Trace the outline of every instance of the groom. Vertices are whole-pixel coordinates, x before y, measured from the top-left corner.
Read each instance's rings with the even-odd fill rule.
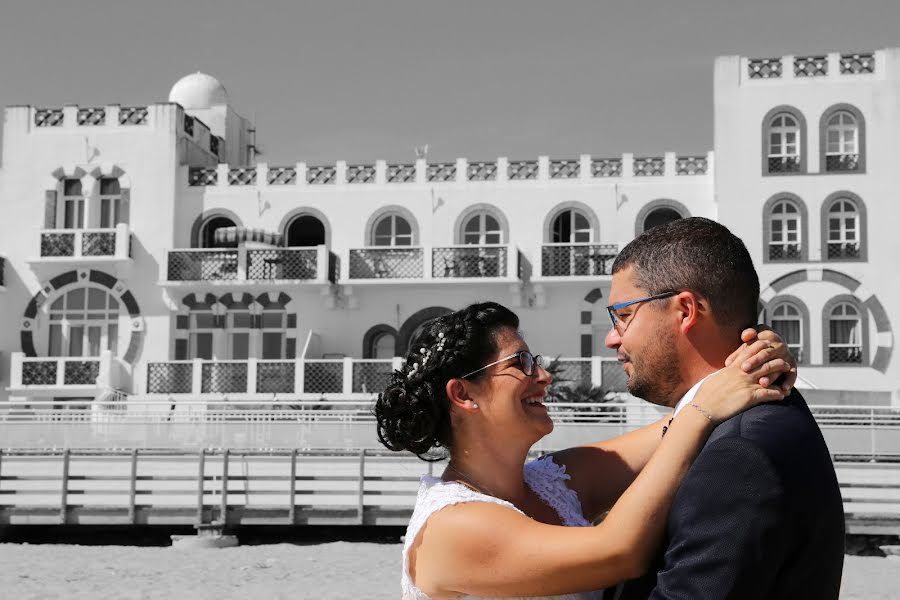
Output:
[[[623,599],[838,599],[843,561],[844,521],[841,497],[831,459],[819,429],[801,395],[795,390],[784,401],[760,405],[717,426],[673,499],[664,546],[647,576],[627,582],[615,595]],[[669,426],[678,427],[677,414],[688,406],[704,378],[722,368],[743,328],[754,325],[758,311],[759,282],[751,258],[742,241],[717,222],[701,218],[688,218],[650,229],[629,243],[615,260],[609,302],[614,325],[606,339],[606,345],[615,350],[628,376],[628,389],[633,395],[673,408],[676,416]]]

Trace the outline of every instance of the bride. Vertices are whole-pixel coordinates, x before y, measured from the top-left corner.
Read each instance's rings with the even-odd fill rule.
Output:
[[[449,454],[450,460],[441,478],[423,476],[405,540],[401,586],[405,600],[486,597],[600,598],[598,591],[643,573],[662,538],[669,506],[680,482],[715,425],[756,404],[783,399],[785,390],[766,387],[782,373],[791,371],[790,358],[776,333],[747,330],[741,335],[747,343],[731,357],[730,365],[704,382],[694,400],[697,410],[683,410],[664,437],[660,435],[667,418],[616,438],[563,451],[526,463],[527,451],[554,428],[542,401],[552,378],[518,333],[519,319],[513,312],[496,303],[476,304],[427,323],[414,347],[375,404],[379,440],[390,450],[409,451],[428,461]],[[764,365],[746,373],[738,366],[745,362]],[[596,527],[589,526],[609,511]],[[780,358],[770,361],[773,349]]]

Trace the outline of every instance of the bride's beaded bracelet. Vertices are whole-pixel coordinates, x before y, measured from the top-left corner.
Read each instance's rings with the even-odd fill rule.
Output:
[[[711,422],[713,421],[713,415],[692,401],[689,405],[694,408],[698,411],[704,416]]]

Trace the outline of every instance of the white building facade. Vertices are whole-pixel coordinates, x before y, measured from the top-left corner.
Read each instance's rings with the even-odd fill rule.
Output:
[[[567,376],[621,390],[623,373],[603,344],[611,265],[619,249],[645,228],[677,217],[702,216],[718,219],[745,240],[759,271],[762,287],[761,316],[782,332],[801,359],[804,382],[817,402],[900,404],[900,362],[893,354],[893,324],[900,322],[900,239],[891,232],[900,184],[891,164],[899,154],[900,55],[895,49],[866,54],[771,59],[719,58],[715,70],[715,151],[702,156],[541,157],[523,160],[388,163],[278,166],[255,162],[253,125],[232,109],[221,83],[198,72],[173,86],[168,103],[131,107],[6,108],[0,200],[8,217],[0,222],[0,311],[0,401],[68,400],[83,403],[118,393],[131,399],[287,401],[299,399],[367,397],[382,386],[423,321],[475,301],[493,299],[517,310],[531,348],[547,356],[563,356]]]

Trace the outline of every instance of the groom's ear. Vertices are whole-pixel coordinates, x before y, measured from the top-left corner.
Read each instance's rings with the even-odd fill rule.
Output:
[[[679,319],[679,326],[681,333],[686,334],[690,332],[701,320],[710,316],[710,308],[706,299],[690,290],[678,293],[675,298]]]

